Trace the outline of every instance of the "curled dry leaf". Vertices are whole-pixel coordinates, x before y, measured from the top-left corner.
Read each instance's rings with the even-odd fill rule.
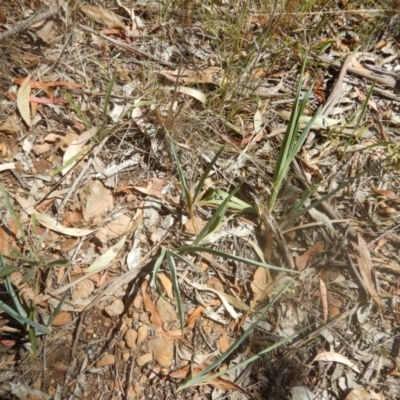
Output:
[[[369,250],[366,243],[363,238],[358,234],[358,246],[354,244],[355,247],[357,247],[359,253],[360,254],[356,255],[358,262],[359,267],[361,276],[363,280],[364,285],[368,292],[377,304],[381,307],[385,307],[385,306],[377,291],[373,282],[372,277],[373,266]]]
[[[318,241],[315,245],[310,248],[304,253],[298,257],[296,259],[296,266],[299,271],[303,271],[304,269],[308,267],[317,254],[321,252],[324,248],[323,243]]]
[[[99,23],[111,28],[119,28],[125,30],[125,25],[118,15],[111,11],[105,8],[87,5],[82,5],[80,8],[83,13],[89,18]]]
[[[20,114],[23,119],[28,126],[31,127],[30,104],[29,99],[31,91],[31,85],[30,83],[31,75],[28,75],[24,80],[18,90],[17,95],[17,107]]]
[[[221,71],[221,68],[212,66],[202,70],[178,69],[173,71],[169,70],[163,70],[159,72],[168,79],[174,82],[178,81],[180,83],[213,83],[215,84],[221,81],[216,75]]]
[[[167,275],[163,272],[161,272],[157,274],[157,278],[160,282],[162,287],[164,290],[167,296],[168,297],[172,299],[173,297],[173,286],[171,281]]]
[[[351,361],[346,357],[339,353],[325,351],[320,353],[316,356],[312,362],[313,363],[317,361],[334,362],[342,363],[343,364],[348,366],[357,372],[360,372],[357,366]]]
[[[328,318],[328,304],[327,289],[325,284],[323,280],[319,278],[320,284],[320,295],[323,308],[323,312],[324,322],[326,322]]]
[[[116,258],[119,252],[123,247],[125,243],[126,239],[126,236],[123,236],[116,244],[109,248],[106,252],[96,259],[86,271],[86,273],[98,272],[103,270],[109,266],[112,261]]]
[[[72,317],[71,313],[65,311],[61,311],[55,318],[52,323],[52,327],[53,326],[57,327],[66,325],[72,322]]]
[[[63,158],[63,164],[66,165],[68,161],[71,163],[62,170],[62,174],[65,175],[75,166],[76,162],[77,161],[72,159],[77,156],[84,148],[84,147],[89,140],[96,135],[98,131],[98,127],[94,127],[83,133],[77,138],[70,143],[68,147],[65,151]]]
[[[373,391],[370,392],[364,389],[354,389],[346,396],[345,400],[385,400],[385,398],[382,393],[377,393]]]
[[[400,198],[393,192],[388,190],[380,189],[379,189],[374,186],[371,186],[372,190],[377,194],[385,197],[390,200],[397,201],[395,202],[400,202]]]
[[[150,321],[156,326],[162,328],[163,324],[163,321],[160,314],[159,313],[153,302],[147,293],[148,281],[144,280],[141,286],[142,295],[144,304],[145,310],[150,313]]]
[[[251,287],[253,294],[253,298],[251,301],[250,306],[253,308],[268,296],[272,291],[274,287],[272,279],[270,273],[268,269],[263,267],[258,267],[255,272],[251,283]]]
[[[209,365],[205,363],[199,366],[193,367],[193,365],[188,365],[178,370],[173,371],[168,375],[172,378],[179,379],[185,379],[190,373],[192,378],[198,374]],[[215,378],[207,381],[207,384],[211,385],[216,388],[221,390],[226,391],[230,390],[239,391],[246,394],[250,399],[252,396],[242,388],[234,383],[224,379],[220,378]]]

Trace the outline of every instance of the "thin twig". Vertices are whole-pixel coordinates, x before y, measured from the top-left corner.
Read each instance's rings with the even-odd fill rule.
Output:
[[[41,21],[52,17],[57,14],[58,10],[58,8],[56,7],[52,7],[48,10],[34,15],[30,18],[18,25],[17,25],[9,30],[0,34],[0,41],[4,40],[4,39],[17,34],[23,31],[28,29],[33,25]]]
[[[176,68],[176,65],[170,62],[161,59],[148,53],[141,50],[135,48],[125,43],[112,38],[102,34],[95,30],[89,27],[79,24],[78,25],[79,28],[88,32],[98,35],[103,38],[116,45],[129,51],[145,57],[158,63],[159,64],[172,68]]]

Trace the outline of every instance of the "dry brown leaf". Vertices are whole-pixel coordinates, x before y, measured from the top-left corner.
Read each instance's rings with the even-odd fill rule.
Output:
[[[184,228],[184,232],[187,234],[192,235],[194,236],[198,234],[206,224],[206,221],[205,221],[199,217],[195,217],[192,219],[190,219],[185,223]]]
[[[99,23],[111,28],[119,28],[125,31],[125,25],[118,15],[111,11],[105,8],[101,7],[87,5],[83,5],[79,7],[83,13],[84,12],[87,17]]]
[[[327,294],[327,290],[326,286],[324,282],[321,278],[319,278],[320,284],[320,295],[323,308],[323,312],[324,322],[326,322],[328,318],[328,305]]]
[[[63,158],[63,164],[65,165],[69,162],[71,163],[62,170],[62,174],[65,175],[74,167],[77,161],[76,159],[71,162],[71,160],[76,156],[82,151],[83,151],[86,144],[90,139],[96,135],[99,129],[96,127],[94,127],[83,133],[70,143],[66,149]]]
[[[30,98],[31,88],[30,81],[31,75],[28,75],[24,80],[18,90],[17,95],[17,107],[20,114],[23,119],[28,126],[31,127],[30,107],[29,96]]]
[[[54,19],[50,19],[40,24],[41,26],[40,28],[34,25],[32,28],[38,28],[36,31],[36,35],[40,38],[45,42],[47,43],[52,39],[53,39],[56,33],[56,31],[54,28],[54,23],[55,23]]]
[[[364,284],[368,292],[377,304],[381,307],[385,307],[385,306],[376,289],[371,276],[373,268],[371,257],[366,243],[361,235],[357,235],[358,237],[358,247],[355,243],[354,246],[358,249],[359,255],[356,255],[358,262],[359,267],[361,276]]]
[[[199,306],[190,314],[186,322],[186,328],[191,329],[194,327],[197,320],[202,314],[205,310],[205,307],[201,306]]]
[[[352,389],[348,394],[344,400],[385,400],[385,398],[382,393],[377,393],[373,391],[369,392],[364,389]]]
[[[258,267],[255,272],[251,284],[251,288],[253,293],[253,297],[250,303],[252,309],[265,299],[272,291],[274,287],[272,279],[270,273],[268,269],[263,267]]]
[[[341,363],[348,366],[357,372],[360,372],[357,366],[351,361],[346,357],[339,353],[326,351],[323,351],[316,356],[312,362],[313,363],[317,361],[336,362]]]
[[[400,197],[399,197],[394,193],[391,191],[387,190],[379,189],[374,186],[371,186],[372,190],[376,193],[387,198],[387,199],[392,200],[398,202],[400,201]]]
[[[230,346],[229,340],[228,336],[226,332],[223,332],[217,340],[216,343],[216,345],[221,353],[221,354],[225,352]]]
[[[160,314],[159,313],[153,302],[147,293],[148,281],[144,280],[141,286],[142,295],[143,299],[144,305],[145,310],[150,313],[150,321],[157,327],[162,328],[163,326],[163,321]]]
[[[188,365],[178,370],[173,371],[168,375],[172,378],[179,379],[185,379],[189,373],[193,374],[190,376],[193,378],[205,368],[209,365],[205,363],[197,367],[192,367],[192,365]],[[244,393],[251,398],[253,397],[239,386],[231,382],[224,379],[218,378],[207,380],[207,384],[211,385],[216,388],[226,391],[230,390],[239,391]]]
[[[178,69],[173,71],[169,70],[162,70],[160,73],[164,76],[170,80],[174,82],[178,81],[180,83],[212,83],[217,84],[221,80],[214,75],[221,71],[221,68],[212,66],[202,70]]]
[[[10,249],[14,244],[17,236],[18,230],[18,226],[12,218],[7,219],[9,220],[3,222],[0,226],[0,254],[6,256],[10,254]]]
[[[157,278],[160,282],[166,294],[166,296],[172,299],[173,297],[173,286],[171,281],[167,275],[163,272],[157,274]]]
[[[383,237],[379,239],[377,244],[374,250],[377,252],[378,251],[388,242],[390,242],[390,239],[386,238],[387,237]]]
[[[55,318],[52,323],[52,326],[58,327],[66,325],[72,322],[72,317],[71,313],[65,311],[61,311]]]
[[[15,115],[13,116],[9,116],[0,126],[0,132],[6,134],[13,134],[17,133],[21,129],[18,123],[18,119]]]
[[[317,242],[315,245],[310,248],[304,253],[296,258],[296,266],[299,271],[302,271],[309,266],[312,261],[317,254],[321,252],[324,248],[324,246],[322,242]]]
[[[84,85],[73,82],[65,81],[60,81],[44,82],[38,81],[31,79],[30,81],[31,89],[42,89],[51,100],[54,96],[54,92],[49,88],[53,87],[57,87],[64,86],[74,88],[82,88],[85,86]],[[21,77],[17,77],[19,78],[13,78],[12,80],[15,84],[20,85],[24,82],[25,78]]]

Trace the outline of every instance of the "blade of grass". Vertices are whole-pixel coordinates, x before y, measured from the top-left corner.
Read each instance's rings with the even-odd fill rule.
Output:
[[[170,144],[172,153],[175,160],[178,174],[180,182],[182,186],[183,191],[186,204],[187,210],[191,219],[193,219],[194,215],[193,214],[193,204],[191,195],[187,185],[179,158],[174,144],[171,139]]]
[[[195,245],[199,243],[209,234],[214,231],[221,221],[226,211],[227,205],[230,201],[232,197],[236,194],[241,187],[245,179],[243,179],[239,184],[224,200],[213,215],[212,217],[203,228],[197,236],[191,245]]]
[[[296,156],[304,142],[312,125],[319,114],[320,108],[316,111],[300,135],[298,135],[299,125],[300,120],[311,93],[313,85],[311,86],[302,100],[300,100],[302,84],[304,75],[307,58],[305,54],[301,70],[292,111],[289,119],[288,126],[279,154],[272,185],[271,194],[268,203],[268,209],[271,211],[274,207],[280,190],[284,180],[286,177],[291,163]]]
[[[2,192],[7,210],[9,211],[14,221],[17,226],[18,230],[22,237],[24,241],[24,243],[30,252],[33,253],[24,231],[24,230],[15,212],[11,203],[8,195],[3,185],[0,182],[0,191]]]
[[[275,266],[257,261],[244,258],[227,253],[221,251],[206,247],[190,245],[191,246],[186,246],[175,249],[175,251],[183,254],[195,252],[201,252],[210,253],[225,259],[229,259],[238,262],[244,263],[250,265],[258,266],[282,272],[299,274],[300,272],[298,271],[284,268]]]
[[[108,115],[108,107],[110,103],[112,91],[115,84],[117,73],[115,69],[111,79],[111,80],[108,86],[104,101],[103,110],[103,115],[101,127],[99,131],[99,133],[103,131],[107,123]]]
[[[29,316],[21,304],[19,300],[18,296],[14,290],[10,280],[7,276],[5,280],[4,279],[4,284],[8,293],[11,297],[12,300],[14,304],[14,306],[20,316],[26,318]]]
[[[2,301],[0,299],[0,308],[5,312],[11,317],[13,318],[23,326],[27,325],[32,327],[36,329],[40,334],[46,334],[46,335],[51,333],[51,329],[48,327],[46,327],[20,315],[14,310]]]
[[[64,303],[68,294],[68,291],[66,291],[63,296],[56,308],[50,317],[48,322],[47,326],[50,327],[54,320],[57,316],[61,310]]]
[[[207,375],[221,365],[230,355],[234,353],[256,327],[258,326],[259,322],[263,320],[273,305],[280,297],[284,293],[285,293],[293,282],[293,280],[285,285],[275,296],[261,314],[259,318],[241,335],[241,337],[232,344],[224,354],[195,376],[186,380],[179,386],[178,390],[182,390],[191,386],[196,386],[210,381],[230,371],[233,371],[257,360],[263,355],[277,348],[300,335],[303,331],[309,328],[308,327],[282,340],[243,362],[235,365],[227,369],[224,369],[212,375]]]
[[[221,147],[220,149],[215,155],[211,161],[208,165],[205,172],[203,174],[195,190],[193,197],[193,204],[195,204],[197,198],[203,186],[205,181],[208,177],[211,171],[224,149],[224,147]]]
[[[183,335],[184,323],[184,315],[181,296],[180,292],[176,266],[173,254],[169,251],[166,252],[166,253],[170,271],[173,288],[174,292],[175,292],[176,300],[178,308],[178,312],[181,326],[182,333]]]
[[[65,96],[73,110],[82,121],[84,124],[87,130],[91,129],[92,127],[92,125],[85,115],[79,107],[74,101],[70,94],[67,92],[66,91]]]
[[[164,260],[166,253],[167,250],[164,247],[161,252],[154,265],[153,270],[151,284],[152,288],[153,286],[157,291],[158,286],[157,275],[162,264]]]
[[[358,173],[353,177],[344,182],[343,182],[330,192],[313,202],[308,206],[300,210],[292,216],[291,215],[291,220],[294,220],[307,212],[311,209],[318,207],[322,203],[326,201],[332,197],[336,193],[342,190],[348,185],[352,183],[368,172],[383,164],[384,162],[388,161],[394,157],[394,155],[390,155],[384,159],[376,162],[369,167],[362,171]]]

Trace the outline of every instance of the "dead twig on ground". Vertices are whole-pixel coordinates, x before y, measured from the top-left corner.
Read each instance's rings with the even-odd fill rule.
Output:
[[[52,7],[48,10],[34,15],[33,16],[20,24],[1,34],[0,35],[0,41],[17,34],[23,31],[28,29],[33,25],[41,21],[52,17],[57,14],[58,10],[58,8],[56,7]]]
[[[154,61],[159,64],[172,68],[176,68],[176,65],[170,62],[161,59],[157,57],[143,51],[135,48],[127,44],[102,34],[91,28],[80,24],[76,25],[81,29],[88,32],[95,34],[124,49]]]

